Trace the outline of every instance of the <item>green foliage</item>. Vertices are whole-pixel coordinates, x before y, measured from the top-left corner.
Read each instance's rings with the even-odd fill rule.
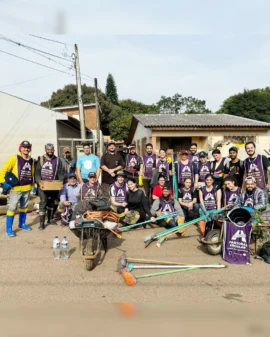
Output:
[[[110,136],[116,140],[123,139],[123,140],[127,139],[130,127],[133,114],[153,114],[158,113],[158,108],[154,105],[147,105],[130,99],[126,99],[119,102],[119,106],[113,110],[110,114],[110,122],[109,126]]]
[[[253,119],[266,122],[270,122],[270,87],[263,88],[265,89],[244,90],[244,92],[230,97],[226,99],[222,105],[221,109],[217,111],[217,113],[224,114],[228,114],[241,117]]]
[[[112,104],[118,105],[118,99],[117,88],[113,77],[110,73],[107,78],[106,88],[105,91],[106,97],[110,100]]]
[[[174,96],[170,97],[162,96],[160,100],[156,104],[158,108],[162,114],[178,114],[182,113],[189,114],[207,114],[212,112],[210,110],[206,108],[206,103],[204,100],[200,100],[190,96],[188,97],[184,97],[177,93]]]

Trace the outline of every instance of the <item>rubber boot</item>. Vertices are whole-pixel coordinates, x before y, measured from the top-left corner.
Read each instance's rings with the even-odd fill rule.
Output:
[[[29,231],[31,230],[31,227],[27,226],[25,223],[26,218],[27,214],[26,212],[20,212],[19,215],[19,223],[18,228],[20,228],[24,230]]]
[[[47,225],[57,225],[56,221],[53,219],[53,210],[49,209],[47,211]]]
[[[8,215],[6,217],[6,234],[10,237],[14,237],[15,235],[15,234],[12,230],[13,220],[14,222],[14,216]]]
[[[44,230],[45,228],[45,219],[46,215],[44,214],[42,215],[40,215],[40,226],[37,228],[40,230]]]

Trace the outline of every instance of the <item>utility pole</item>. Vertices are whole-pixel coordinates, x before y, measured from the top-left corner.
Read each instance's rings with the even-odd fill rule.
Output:
[[[83,101],[82,97],[81,80],[80,69],[79,60],[78,47],[76,43],[75,45],[75,65],[76,77],[77,89],[78,101],[79,113],[80,123],[81,137],[84,141],[86,138],[85,119]]]
[[[96,124],[97,142],[97,155],[101,155],[101,151],[100,147],[101,143],[100,140],[100,111],[99,106],[97,92],[98,94],[98,88],[97,90],[98,85],[97,82],[97,78],[94,78],[95,96],[96,114]]]

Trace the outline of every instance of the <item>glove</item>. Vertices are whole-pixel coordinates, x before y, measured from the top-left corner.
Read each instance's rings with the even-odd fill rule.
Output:
[[[141,176],[138,177],[138,182],[139,186],[143,186],[143,177]]]
[[[167,159],[168,164],[171,164],[172,163],[172,159],[173,158],[169,157]]]
[[[12,186],[5,182],[3,182],[2,185],[5,190],[8,190],[12,188]]]

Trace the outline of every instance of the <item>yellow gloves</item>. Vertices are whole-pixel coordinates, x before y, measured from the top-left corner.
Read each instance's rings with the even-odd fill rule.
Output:
[[[138,184],[141,188],[143,185],[143,178],[144,177],[140,176],[138,178]]]
[[[171,157],[167,157],[167,161],[169,165],[170,164],[172,163],[172,158]]]

